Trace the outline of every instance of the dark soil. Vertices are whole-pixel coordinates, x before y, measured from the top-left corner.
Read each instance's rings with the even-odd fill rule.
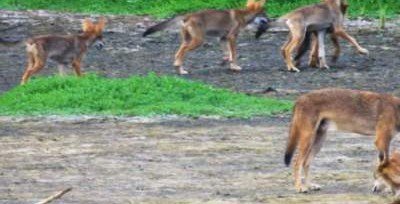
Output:
[[[184,77],[239,91],[254,92],[270,89],[299,92],[333,86],[387,92],[397,92],[399,88],[398,81],[400,61],[399,55],[400,43],[400,34],[394,30],[379,31],[364,27],[360,29],[351,27],[352,33],[362,46],[366,47],[371,53],[370,57],[358,55],[348,43],[342,41],[342,56],[336,64],[331,64],[331,70],[325,70],[310,68],[306,65],[307,56],[306,55],[300,73],[292,73],[288,72],[280,54],[280,48],[285,41],[287,32],[272,32],[265,35],[258,41],[253,38],[254,32],[243,32],[238,42],[239,62],[243,69],[239,74],[229,71],[227,66],[221,66],[222,53],[216,39],[211,39],[201,48],[189,54],[185,64],[191,74]],[[178,33],[171,33],[163,32],[143,39],[141,35],[146,27],[153,23],[148,19],[133,17],[121,17],[115,16],[110,18],[108,28],[104,36],[107,42],[107,46],[102,52],[91,48],[85,60],[84,67],[85,72],[95,72],[110,77],[125,77],[136,74],[144,75],[153,72],[163,75],[175,75],[175,71],[172,65],[174,53],[178,48],[180,39]],[[17,24],[22,26],[0,33],[5,37],[10,36],[24,38],[35,35],[54,33],[62,34],[78,32],[81,16],[64,14],[34,13],[0,12],[4,18],[2,27],[11,26]],[[8,48],[0,46],[0,91],[5,91],[17,85],[24,70],[25,60],[24,45]],[[45,75],[58,73],[55,65],[50,63],[40,74]]]

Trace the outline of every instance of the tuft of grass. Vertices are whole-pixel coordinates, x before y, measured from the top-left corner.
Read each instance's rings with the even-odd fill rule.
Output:
[[[210,86],[199,82],[195,82],[175,77],[150,74],[144,77],[136,76],[124,79],[109,79],[90,74],[82,78],[72,76],[64,77],[55,76],[35,79],[23,86],[19,86],[0,96],[0,115],[111,115],[134,116],[171,115],[196,116],[215,116],[247,118],[254,116],[267,116],[278,113],[288,112],[292,106],[292,102],[288,101],[250,96]]]
[[[105,14],[123,14],[146,15],[152,15],[158,17],[167,17],[203,9],[217,9],[240,8],[245,5],[246,0],[196,0],[192,1],[186,0],[0,0],[0,8],[5,9],[23,10],[28,9],[38,9],[53,10],[67,12],[92,13]],[[386,18],[394,17],[400,13],[400,1],[396,0],[351,0],[349,14],[352,17],[360,16],[365,17],[382,18],[382,9],[384,6]],[[281,15],[301,6],[307,5],[320,2],[320,0],[268,0],[266,10],[269,15],[276,17]]]

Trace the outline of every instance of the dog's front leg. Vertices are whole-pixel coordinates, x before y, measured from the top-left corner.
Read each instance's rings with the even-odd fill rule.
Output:
[[[320,68],[324,68],[329,69],[329,67],[326,62],[325,51],[325,45],[324,41],[326,33],[326,30],[321,30],[323,31],[318,31],[318,50],[319,66]]]
[[[229,58],[230,64],[230,69],[234,71],[239,71],[243,69],[238,65],[237,64],[237,59],[236,40],[239,33],[240,28],[240,24],[238,24],[234,26],[234,27],[230,32],[227,37],[228,41],[228,45],[230,54]]]
[[[63,77],[64,75],[65,77],[65,72],[64,67],[65,69],[65,65],[61,64],[58,64],[59,75]]]

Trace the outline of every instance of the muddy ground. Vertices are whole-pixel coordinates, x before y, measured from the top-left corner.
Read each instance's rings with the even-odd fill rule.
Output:
[[[323,186],[322,191],[304,195],[294,193],[290,169],[283,166],[283,152],[287,137],[288,116],[273,118],[263,118],[247,120],[218,119],[158,118],[132,118],[105,119],[97,118],[10,118],[0,117],[0,203],[32,203],[64,188],[73,187],[73,191],[57,203],[283,203],[384,203],[390,201],[390,196],[371,195],[373,166],[376,157],[373,144],[373,138],[350,134],[331,132],[325,146],[312,166],[312,174],[317,182]],[[262,92],[271,88],[278,90],[278,97],[290,97],[309,90],[333,86],[381,91],[398,94],[400,90],[398,82],[400,60],[399,55],[400,35],[395,26],[381,32],[368,23],[355,26],[348,29],[371,53],[371,57],[359,56],[343,41],[343,54],[337,64],[331,64],[331,70],[313,69],[303,65],[301,73],[287,73],[278,49],[286,39],[286,32],[272,32],[255,41],[251,32],[244,32],[239,39],[239,63],[245,69],[239,73],[233,73],[220,65],[221,53],[217,44],[210,43],[188,56],[186,65],[192,73],[184,78],[203,81],[217,86],[245,92]],[[148,38],[140,38],[144,28],[153,23],[149,18],[112,16],[105,37],[108,46],[102,51],[91,50],[86,57],[84,71],[95,72],[108,77],[126,77],[130,75],[153,72],[163,75],[175,75],[172,65],[172,58],[179,42],[179,36],[175,33],[161,33]],[[42,12],[16,12],[0,11],[0,29],[16,25],[20,25],[0,34],[13,39],[19,39],[34,35],[53,33],[65,34],[79,31],[79,20],[85,16]],[[8,48],[0,47],[0,93],[8,90],[18,84],[24,68],[25,60],[23,44]],[[52,63],[40,73],[44,75],[56,74],[57,70]],[[397,139],[393,146],[399,146]]]
[[[342,41],[343,52],[342,56],[336,64],[331,64],[331,70],[324,70],[309,68],[303,62],[302,73],[291,73],[287,72],[279,51],[287,36],[287,32],[279,32],[266,34],[259,40],[253,39],[253,32],[243,32],[238,42],[239,62],[243,69],[241,73],[232,73],[227,67],[221,66],[222,53],[218,44],[215,39],[211,39],[201,48],[189,54],[185,64],[191,73],[186,78],[203,81],[221,87],[242,91],[261,91],[270,88],[284,90],[304,91],[333,86],[391,92],[399,91],[398,81],[400,62],[399,54],[400,44],[400,33],[395,26],[383,31],[376,30],[376,24],[355,21],[350,29],[359,42],[371,52],[370,57],[360,56],[346,43]],[[88,72],[94,72],[111,77],[124,77],[136,74],[145,74],[153,72],[163,75],[175,75],[175,71],[172,65],[174,53],[178,49],[180,39],[178,33],[162,33],[146,38],[141,37],[145,27],[154,23],[149,18],[114,16],[110,18],[108,28],[104,36],[107,42],[107,46],[102,52],[92,48],[85,59],[84,70]],[[78,32],[80,21],[85,16],[39,12],[12,12],[0,11],[1,27],[20,26],[5,32],[0,35],[17,38],[25,38],[36,35],[53,33],[64,34]],[[25,61],[24,46],[22,45],[10,48],[0,47],[0,91],[5,91],[17,85],[24,70]],[[58,72],[54,64],[50,64],[40,74],[54,74]]]

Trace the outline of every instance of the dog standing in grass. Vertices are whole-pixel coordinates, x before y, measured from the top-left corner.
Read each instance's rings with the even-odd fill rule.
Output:
[[[71,64],[75,72],[78,76],[82,76],[81,69],[81,61],[90,46],[94,44],[97,49],[101,50],[104,46],[103,38],[102,34],[106,23],[106,18],[100,18],[99,22],[95,23],[88,19],[85,19],[82,24],[82,28],[83,32],[81,34],[61,36],[59,35],[54,35],[40,36],[31,38],[26,41],[26,50],[28,59],[26,69],[21,80],[21,84],[25,84],[31,76],[41,70],[45,65],[48,58],[50,58],[58,64],[59,71],[61,75],[64,74],[64,67]]]
[[[295,187],[298,192],[306,192],[313,189],[317,190],[320,187],[311,183],[309,177],[309,170],[310,164],[315,155],[319,152],[326,137],[328,127],[332,126],[339,130],[366,135],[375,135],[375,145],[379,154],[379,159],[382,163],[389,161],[389,150],[391,139],[397,134],[400,129],[400,98],[395,97],[390,95],[364,91],[341,89],[324,89],[311,92],[299,97],[295,104],[285,156],[285,164],[289,165],[297,147],[298,152],[294,168]],[[304,183],[301,177],[304,172]]]
[[[307,32],[317,32],[318,45],[318,55],[320,67],[328,68],[325,58],[324,38],[327,32],[330,28],[332,34],[335,38],[340,37],[350,42],[357,49],[360,54],[369,54],[368,50],[360,46],[358,42],[345,31],[343,26],[344,22],[344,16],[343,7],[347,7],[347,0],[323,0],[322,3],[304,7],[298,9],[285,15],[279,19],[277,23],[279,24],[284,23],[289,29],[289,36],[288,40],[281,49],[288,70],[297,72],[301,71],[295,66],[291,56],[294,50],[298,49],[304,41]]]
[[[180,24],[181,30],[182,43],[175,56],[174,66],[176,67],[178,74],[188,74],[183,65],[184,58],[187,53],[201,46],[206,35],[215,36],[220,38],[222,48],[225,56],[224,60],[230,62],[230,69],[236,71],[240,71],[241,67],[237,63],[236,40],[241,29],[254,21],[258,17],[265,18],[264,9],[265,0],[256,1],[254,0],[248,0],[247,5],[245,9],[224,10],[207,10],[181,16],[168,20],[147,29],[143,35],[144,37],[153,33],[160,31],[177,24]]]

